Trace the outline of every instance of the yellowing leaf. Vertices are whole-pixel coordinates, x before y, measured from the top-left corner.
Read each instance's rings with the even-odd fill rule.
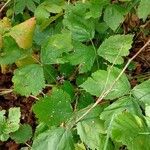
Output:
[[[11,28],[11,24],[10,20],[6,17],[5,17],[1,20],[0,21],[0,34],[3,34]]]
[[[30,48],[32,45],[33,33],[35,28],[36,22],[36,21],[34,17],[20,24],[15,26],[11,29],[9,34],[14,38],[19,46],[20,47],[24,49]]]

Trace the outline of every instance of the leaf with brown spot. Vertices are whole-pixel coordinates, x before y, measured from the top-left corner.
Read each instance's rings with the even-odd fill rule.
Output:
[[[36,23],[35,17],[34,17],[30,19],[25,21],[25,22],[22,23],[13,27],[10,31],[9,34],[10,35],[14,38],[19,46],[20,47],[24,49],[27,49],[31,47],[32,45],[33,35]]]

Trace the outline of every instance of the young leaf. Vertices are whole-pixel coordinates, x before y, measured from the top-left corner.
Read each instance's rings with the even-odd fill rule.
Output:
[[[104,110],[101,114],[100,116],[102,120],[105,120],[110,121],[113,115],[116,115],[121,113],[125,111],[129,112],[136,115],[142,115],[142,113],[138,103],[137,100],[131,97],[126,96],[126,97],[121,98],[116,101],[104,109]]]
[[[79,42],[74,42],[74,51],[67,56],[66,59],[73,65],[79,65],[79,72],[82,73],[89,71],[90,71],[94,63],[96,55],[94,50],[93,47],[87,46]]]
[[[105,40],[100,46],[98,50],[98,52],[99,56],[100,56],[107,60],[111,63],[114,63],[114,59],[115,60],[115,64],[122,64],[124,61],[122,57],[125,56],[127,56],[129,53],[129,49],[131,48],[132,44],[133,40],[132,42],[133,36],[131,35],[115,35],[113,36],[112,36]]]
[[[71,35],[69,32],[65,32],[61,34],[56,34],[50,37],[46,43],[44,43],[43,47],[42,45],[41,55],[41,59],[42,63],[47,64],[63,63],[63,60],[61,58],[63,53],[66,53],[72,50],[72,46]]]
[[[140,101],[144,102],[144,104],[146,104],[150,105],[150,80],[147,80],[142,83],[138,85],[133,88],[132,93],[134,96],[135,97]]]
[[[115,4],[110,4],[112,5],[107,6],[104,12],[104,20],[111,29],[115,31],[124,20],[124,16],[126,13],[125,8],[124,8],[120,6]]]
[[[150,148],[150,142],[149,144],[150,135],[144,133],[148,133],[150,132],[148,127],[146,125],[142,119],[137,116],[127,112],[123,112],[123,113],[116,116],[112,124],[111,131],[113,141],[114,140],[118,142],[122,142],[125,145],[127,145],[127,148],[130,150],[140,150],[144,149],[145,150],[149,150]]]
[[[59,125],[64,122],[71,117],[72,113],[72,109],[70,104],[71,100],[69,95],[67,93],[60,89],[56,89],[54,88],[51,95],[52,96],[48,96],[44,98],[42,98],[38,101],[37,101],[35,105],[33,105],[33,110],[36,116],[39,120],[39,121],[44,122],[48,125],[50,126],[57,125],[55,126]]]
[[[21,115],[20,108],[10,108],[9,111],[7,122],[6,128],[5,131],[7,133],[14,132],[18,130],[19,128],[20,119]]]
[[[33,35],[36,23],[36,22],[35,18],[30,18],[32,19],[27,20],[24,22],[13,27],[8,34],[12,36],[15,40],[17,44],[18,44],[20,48],[26,49],[31,48],[32,44]]]
[[[148,0],[140,0],[140,3],[138,9],[138,14],[139,18],[141,18],[145,21],[147,17],[150,13],[149,5],[150,7],[150,1]]]
[[[4,116],[6,111],[4,110],[0,111],[0,141],[5,141],[9,138],[9,134],[18,130],[19,129],[20,117],[21,117],[20,108],[11,108],[10,107],[9,112],[7,120],[5,116]]]
[[[15,62],[22,56],[23,56],[23,52],[21,48],[19,48],[17,44],[13,38],[8,36],[7,36],[3,38],[3,47],[1,51],[0,49],[0,64],[11,64]]]
[[[30,139],[32,135],[32,130],[31,126],[27,124],[22,124],[24,125],[21,125],[17,131],[10,134],[11,139],[12,139],[17,143],[24,143]]]
[[[118,68],[108,68],[107,71],[103,70],[99,70],[93,73],[91,77],[90,77],[82,84],[79,86],[81,87],[86,91],[90,93],[92,95],[98,96],[99,97],[104,91],[108,90],[117,77],[121,71]],[[105,99],[109,99],[111,100],[122,96],[128,93],[129,93],[130,88],[130,84],[125,74],[123,74],[121,78],[117,81],[113,88],[105,98]],[[110,71],[109,69],[110,69],[112,70]]]
[[[30,65],[26,65],[25,67],[17,69],[17,71],[16,69],[13,77],[12,80],[14,84],[14,91],[24,96],[28,96],[32,94],[35,95],[37,95],[43,90],[41,89],[45,87],[45,83],[43,69],[40,65],[36,64],[32,64]]]
[[[81,3],[79,2],[74,5],[70,5],[66,7],[64,18],[63,22],[65,27],[67,27],[71,32],[74,40],[84,42],[82,41],[86,41],[89,40],[93,38],[95,33],[95,29],[94,20],[92,19],[85,19],[86,11],[87,7],[85,3]]]
[[[59,128],[61,127],[55,129],[49,130],[40,134],[34,139],[33,144],[31,150],[74,150],[74,145],[72,135],[70,131],[63,128]]]

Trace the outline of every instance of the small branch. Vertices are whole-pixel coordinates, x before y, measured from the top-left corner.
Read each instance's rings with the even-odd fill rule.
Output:
[[[116,83],[120,78],[127,68],[131,62],[132,61],[149,45],[150,41],[150,38],[141,49],[131,58],[130,58],[126,64],[123,69],[115,80],[112,84],[108,89],[109,90],[107,90],[103,93],[102,93],[95,103],[80,117],[77,119],[75,123],[77,123],[81,120],[94,108],[101,102],[103,98],[107,96],[109,94]]]
[[[1,7],[0,12],[0,14],[3,10],[11,0],[9,0]]]
[[[4,95],[10,93],[14,92],[13,91],[12,89],[0,89],[0,95]]]

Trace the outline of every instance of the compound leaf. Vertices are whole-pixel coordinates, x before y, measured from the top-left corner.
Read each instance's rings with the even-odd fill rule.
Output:
[[[109,67],[107,70],[108,71],[103,70],[99,70],[93,73],[91,77],[87,77],[89,78],[82,84],[79,86],[81,87],[86,91],[90,93],[92,95],[98,96],[99,97],[104,91],[108,90],[117,77],[121,71],[121,70],[117,68],[112,68],[111,71]],[[111,100],[119,97],[124,95],[128,93],[130,89],[130,84],[125,74],[122,75],[122,76],[116,83],[112,89],[109,93],[105,98],[106,99],[111,99]]]

